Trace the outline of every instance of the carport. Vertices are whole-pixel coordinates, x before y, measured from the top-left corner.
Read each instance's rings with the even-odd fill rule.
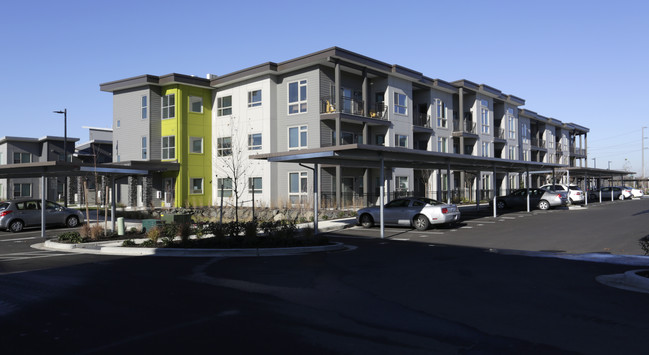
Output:
[[[622,170],[599,169],[595,168],[570,167],[561,169],[557,171],[566,172],[568,176],[572,175],[578,179],[583,179],[581,184],[577,185],[584,188],[582,189],[586,194],[585,204],[587,205],[588,201],[589,179],[595,179],[594,184],[600,190],[599,195],[599,202],[601,202],[601,179],[609,180],[609,186],[612,186],[612,182],[615,177],[619,177],[622,185],[624,185],[626,175],[631,175],[636,173]],[[611,194],[611,199],[613,198],[613,194]]]
[[[445,153],[411,149],[398,147],[387,147],[375,145],[355,144],[342,145],[295,151],[250,155],[249,159],[260,159],[272,162],[297,163],[314,171],[313,179],[314,207],[314,230],[318,233],[318,165],[339,165],[343,167],[350,167],[373,168],[379,169],[380,193],[379,197],[381,238],[384,237],[383,205],[385,204],[385,168],[402,168],[446,170],[447,186],[450,186],[451,170],[456,171],[473,172],[490,171],[494,173],[494,177],[491,182],[494,193],[493,214],[496,218],[496,172],[507,172],[526,173],[527,189],[531,184],[530,175],[536,171],[548,171],[552,173],[554,184],[555,169],[565,168],[565,165],[527,161],[517,161],[486,157],[481,157],[452,153]],[[476,187],[478,197],[479,195],[480,183],[479,178]],[[314,164],[313,169],[302,164]],[[528,193],[527,211],[530,211]],[[477,206],[479,209],[479,198],[477,198]],[[450,204],[450,195],[446,198]]]
[[[41,237],[45,237],[46,224],[45,223],[45,193],[46,179],[50,177],[64,177],[77,176],[96,173],[108,176],[111,181],[112,190],[111,197],[111,215],[112,229],[115,230],[116,195],[115,180],[120,177],[132,175],[148,175],[150,170],[116,164],[102,164],[96,165],[90,164],[74,163],[59,161],[50,161],[46,162],[41,162],[18,164],[9,164],[0,166],[0,178],[29,178],[40,177],[41,191]]]

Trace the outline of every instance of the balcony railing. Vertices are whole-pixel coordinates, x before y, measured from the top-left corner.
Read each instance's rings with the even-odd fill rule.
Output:
[[[585,149],[578,148],[571,146],[570,149],[570,153],[573,155],[586,155],[586,153]]]
[[[428,115],[424,113],[419,113],[421,114],[416,114],[413,118],[413,125],[422,127],[431,128],[432,128],[430,115]]]
[[[536,147],[545,148],[545,140],[536,138],[532,138],[531,141],[531,145]]]
[[[495,128],[494,137],[500,139],[506,139],[505,134],[505,130],[502,128]]]
[[[463,132],[467,133],[476,134],[476,123],[471,121],[466,121],[465,119],[464,126],[465,127],[461,127],[461,124],[459,120],[454,120],[453,124],[453,128],[454,132]]]
[[[387,119],[386,114],[386,106],[381,102],[371,105],[368,112],[364,112],[364,101],[348,97],[341,97],[342,106],[337,105],[334,98],[330,97],[323,97],[321,100],[321,108],[320,113],[342,113],[378,119]]]
[[[563,151],[563,145],[560,143],[556,143],[556,151],[560,152]]]

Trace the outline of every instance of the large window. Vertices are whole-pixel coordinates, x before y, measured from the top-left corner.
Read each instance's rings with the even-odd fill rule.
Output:
[[[515,139],[516,137],[516,121],[514,116],[513,115],[513,109],[508,109],[508,116],[507,114],[509,138],[511,139]]]
[[[248,91],[248,107],[256,107],[261,106],[262,102],[262,92],[263,91],[259,90]]]
[[[217,190],[218,188],[217,196],[219,197],[223,196],[224,197],[232,197],[233,189],[232,179],[230,178],[218,178],[217,181]]]
[[[508,158],[510,160],[516,160],[516,152],[517,148],[514,146],[509,146],[508,151],[509,151]]]
[[[197,113],[203,113],[203,99],[202,97],[194,96],[189,96],[189,108],[190,112]]]
[[[232,154],[232,137],[219,137],[221,138],[217,138],[217,156],[220,157],[231,156]]]
[[[303,203],[307,195],[307,189],[308,185],[307,172],[295,172],[293,173],[289,173],[289,198],[292,203]]]
[[[435,100],[436,104],[436,105],[437,127],[442,128],[447,128],[447,109],[445,104],[442,100],[438,99]]]
[[[27,184],[23,183],[24,184],[16,183],[18,184],[14,184],[14,189],[13,194],[14,192],[14,198],[21,197],[31,197],[32,194],[31,189],[31,184]]]
[[[482,156],[485,157],[489,157],[490,155],[490,143],[488,142],[482,142]]]
[[[289,149],[296,149],[303,148],[307,147],[307,126],[298,126],[294,127],[288,127],[289,139]]]
[[[232,96],[230,95],[226,96],[217,98],[217,116],[222,116],[231,115],[232,113]]]
[[[438,152],[444,152],[444,153],[448,152],[448,138],[444,137],[438,137]]]
[[[32,161],[32,155],[29,153],[21,153],[15,152],[14,155],[14,159],[13,163],[15,164],[26,163],[31,163]]]
[[[408,148],[408,136],[406,135],[402,135],[396,134],[395,137],[395,146],[400,147]]]
[[[203,194],[203,178],[190,178],[190,194]]]
[[[396,176],[396,191],[401,192],[405,192],[409,191],[408,177],[406,176]]]
[[[190,149],[190,153],[194,153],[201,154],[203,153],[203,138],[201,137],[190,137],[189,139]]]
[[[162,119],[166,119],[175,118],[175,94],[170,94],[162,97]]]
[[[146,119],[148,116],[148,97],[145,95],[141,97],[141,117],[142,119]]]
[[[307,80],[298,81],[292,82],[288,84],[288,114],[294,114],[307,112]]]
[[[522,139],[523,143],[529,143],[529,136],[530,136],[527,123],[523,123],[521,126],[521,131]]]
[[[175,159],[175,136],[163,136],[162,139],[162,159],[164,160]]]
[[[262,134],[260,133],[255,133],[253,134],[249,134],[248,137],[248,149],[251,150],[261,150],[262,148]]]
[[[409,114],[408,113],[407,110],[407,96],[404,94],[395,92],[394,95],[394,113],[405,115]]]
[[[259,194],[262,193],[262,178],[260,177],[250,177],[248,181],[248,192],[253,194],[253,189],[255,194]]]
[[[147,138],[146,136],[142,136],[141,139],[141,158],[143,159],[147,159]]]
[[[484,106],[482,107],[481,108],[481,117],[482,129],[482,133],[490,133],[490,129],[489,112],[488,106]],[[485,103],[486,103],[486,100],[481,100],[481,102]]]

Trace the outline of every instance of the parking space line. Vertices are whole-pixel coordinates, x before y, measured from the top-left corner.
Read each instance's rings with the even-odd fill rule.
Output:
[[[38,236],[36,237],[28,237],[20,238],[4,239],[0,239],[0,242],[19,241],[24,240],[43,239],[42,237]]]
[[[463,222],[470,223],[483,223],[494,224],[497,222],[493,221],[485,221],[481,220],[477,219],[479,220],[467,220]]]

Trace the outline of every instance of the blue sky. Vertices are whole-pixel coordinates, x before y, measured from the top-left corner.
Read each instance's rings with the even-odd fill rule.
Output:
[[[3,109],[0,128],[0,136],[26,136],[63,135],[62,115],[53,114],[53,110],[68,108],[68,135],[86,141],[89,133],[81,126],[110,127],[112,120],[112,94],[98,91],[100,83],[143,74],[161,75],[174,72],[204,77],[208,73],[220,75],[269,61],[279,62],[330,47],[338,46],[392,64],[398,64],[423,73],[427,76],[450,81],[464,79],[486,84],[526,100],[525,108],[565,122],[573,122],[589,128],[589,167],[597,158],[597,167],[622,169],[627,158],[632,171],[641,172],[641,126],[649,126],[646,85],[649,81],[649,3],[645,1],[479,1],[333,1],[312,3],[301,1],[241,1],[228,3],[213,1],[62,1],[11,2],[3,5],[3,19],[0,23],[2,56],[0,99]],[[649,172],[649,154],[645,161]]]

